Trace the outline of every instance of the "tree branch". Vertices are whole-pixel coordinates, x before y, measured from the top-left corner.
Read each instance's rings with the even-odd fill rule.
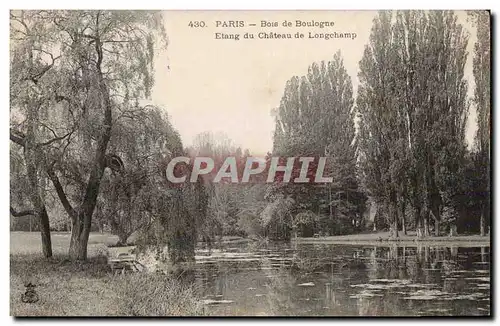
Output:
[[[16,211],[11,205],[10,207],[10,214],[15,217],[21,217],[31,215],[35,216],[35,212],[32,210]]]
[[[14,130],[11,127],[10,132],[10,140],[19,145],[23,147],[25,146],[25,135],[21,132]]]
[[[68,199],[60,182],[58,177],[54,171],[52,166],[51,166],[47,168],[47,173],[53,184],[55,188],[57,194],[64,208],[72,220],[76,218],[77,214],[76,210],[73,208]]]
[[[62,136],[58,136],[45,142],[37,144],[40,146],[44,146],[49,145],[54,142],[62,140],[71,135],[74,131],[75,130],[73,130]],[[56,135],[55,132],[54,135]]]

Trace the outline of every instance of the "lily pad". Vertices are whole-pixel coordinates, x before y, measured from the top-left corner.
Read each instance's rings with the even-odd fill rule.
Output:
[[[206,299],[208,300],[203,300],[203,304],[207,305],[220,304],[230,304],[234,302],[235,301],[229,300],[218,300]]]

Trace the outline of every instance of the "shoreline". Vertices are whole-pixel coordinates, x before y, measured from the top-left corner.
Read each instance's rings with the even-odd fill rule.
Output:
[[[451,237],[446,235],[442,236],[430,236],[417,239],[415,231],[411,231],[406,235],[401,234],[398,238],[389,238],[389,232],[383,232],[363,234],[357,234],[333,236],[304,238],[302,237],[292,238],[291,241],[296,243],[307,244],[339,244],[362,245],[388,246],[393,245],[412,245],[410,246],[425,245],[454,246],[485,247],[489,247],[491,244],[491,236],[489,235],[484,236],[476,235],[459,235]]]

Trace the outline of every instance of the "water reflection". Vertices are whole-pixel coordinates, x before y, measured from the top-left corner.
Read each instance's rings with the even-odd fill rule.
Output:
[[[415,245],[411,247],[393,245],[388,247],[360,246],[323,244],[291,244],[276,243],[260,247],[235,247],[209,253],[198,252],[196,268],[196,282],[207,305],[207,311],[214,315],[280,315],[379,316],[402,315],[490,315],[490,275],[489,271],[490,253],[489,247],[465,248]]]

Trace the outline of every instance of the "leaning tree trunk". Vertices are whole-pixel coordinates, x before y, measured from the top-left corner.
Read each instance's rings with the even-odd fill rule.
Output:
[[[42,246],[43,255],[47,258],[53,257],[52,256],[51,238],[50,229],[49,218],[46,210],[44,206],[43,206],[41,211],[36,214],[39,215],[38,219],[40,227]]]
[[[30,180],[30,185],[32,189],[30,196],[30,200],[34,208],[35,217],[40,229],[43,255],[47,258],[52,257],[51,237],[50,230],[50,226],[48,214],[40,196],[37,191],[37,187],[32,185],[32,180]]]
[[[38,163],[41,162],[42,158],[35,142],[35,128],[33,123],[28,123],[27,131],[25,141],[24,151],[27,175],[28,181],[30,186],[29,195],[30,200],[33,207],[37,222],[40,228],[42,245],[42,249],[44,256],[48,258],[52,256],[50,228],[48,215],[43,200],[39,191],[40,187],[38,179]],[[35,108],[29,108],[28,113],[27,120],[32,122],[37,119],[37,113]]]

